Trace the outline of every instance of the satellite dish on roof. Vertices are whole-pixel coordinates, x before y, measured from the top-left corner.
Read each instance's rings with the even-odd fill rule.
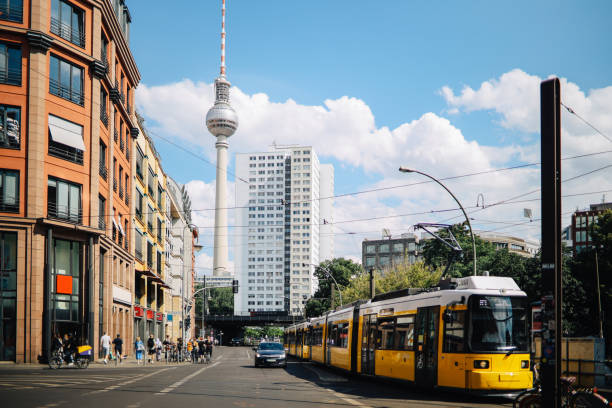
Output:
[[[383,238],[388,238],[390,239],[391,237],[390,230],[386,228],[383,228],[382,230],[382,234]]]

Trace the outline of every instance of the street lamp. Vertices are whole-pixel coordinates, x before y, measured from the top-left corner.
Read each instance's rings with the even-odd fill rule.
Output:
[[[198,227],[194,224],[188,223],[183,228],[183,274],[181,282],[181,338],[185,341],[185,302],[185,280],[186,282],[185,269],[186,262],[185,255],[185,229],[188,228],[197,230]],[[191,241],[193,240],[193,236],[191,236]]]
[[[477,275],[476,252],[475,240],[469,217],[467,215],[463,207],[459,201],[451,191],[441,182],[435,178],[430,175],[423,172],[417,170],[400,167],[398,171],[405,173],[417,173],[429,178],[444,188],[452,197],[456,201],[464,215],[468,224],[471,236],[473,253],[473,275],[475,276]]]
[[[315,266],[315,268],[319,268],[321,269],[326,273],[328,277],[332,279],[334,283],[339,294],[340,300],[340,305],[342,308],[343,304],[341,292],[339,288],[339,286],[337,282],[331,273],[328,269],[324,267],[319,265],[302,263],[302,267],[309,265]]]

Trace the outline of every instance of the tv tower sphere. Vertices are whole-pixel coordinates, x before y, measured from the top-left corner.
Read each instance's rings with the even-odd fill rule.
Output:
[[[211,107],[206,116],[206,125],[210,133],[217,137],[222,136],[229,137],[233,135],[238,126],[238,117],[236,113],[229,103],[229,89],[231,85],[225,78],[224,76],[220,76],[215,81],[215,89],[216,99],[213,107]]]

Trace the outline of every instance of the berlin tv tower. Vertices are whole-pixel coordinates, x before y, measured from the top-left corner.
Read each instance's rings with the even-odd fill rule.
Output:
[[[222,0],[221,60],[220,74],[215,81],[215,102],[206,115],[206,125],[209,131],[217,140],[215,145],[217,152],[215,215],[213,269],[213,276],[222,276],[227,274],[228,254],[227,198],[227,159],[229,143],[229,137],[233,135],[238,126],[238,116],[230,104],[229,93],[231,84],[226,78],[225,53],[225,0]]]

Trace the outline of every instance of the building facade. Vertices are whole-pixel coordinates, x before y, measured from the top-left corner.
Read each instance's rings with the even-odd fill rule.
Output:
[[[246,315],[255,312],[286,312],[297,315],[303,314],[304,304],[314,291],[314,265],[333,256],[333,237],[331,227],[333,201],[333,166],[319,163],[317,155],[311,147],[293,147],[271,152],[243,154],[236,155],[236,172],[238,181],[236,185],[236,224],[235,269],[240,288],[234,302],[235,314]]]
[[[170,302],[167,311],[168,334],[174,339],[183,336],[182,328],[186,319],[186,308],[190,303],[193,295],[194,260],[193,239],[197,237],[197,231],[191,223],[190,203],[186,190],[171,178],[167,176],[166,219],[167,230],[166,237],[166,281],[170,288]],[[185,336],[190,337],[193,319],[190,319],[190,325]],[[188,310],[189,315],[195,315],[195,311]]]
[[[362,264],[366,270],[375,269],[373,270],[382,271],[393,266],[406,263],[411,264],[415,263],[419,258],[419,240],[415,234],[403,234],[397,238],[387,237],[377,240],[371,240],[365,239],[362,243]]]
[[[573,246],[574,253],[581,251],[591,245],[590,229],[597,219],[597,217],[607,209],[612,209],[612,203],[601,203],[597,204],[591,204],[588,210],[577,211],[572,214],[570,233]]]
[[[130,14],[123,2],[72,0],[16,0],[0,4],[0,93],[0,253],[2,282],[0,293],[0,360],[31,362],[45,360],[49,353],[51,336],[55,334],[72,334],[81,344],[90,343],[96,349],[102,331],[129,333],[130,300],[132,258],[130,254],[130,200],[125,193],[129,187],[131,171],[129,152],[137,132],[133,112],[133,91],[141,78],[129,47]]]
[[[166,217],[165,213],[166,199],[166,178],[161,165],[161,158],[156,150],[153,142],[146,133],[143,119],[138,115],[139,134],[134,143],[134,158],[135,162],[133,187],[134,207],[133,223],[134,227],[134,254],[135,258],[134,285],[134,336],[145,338],[152,334],[158,338],[164,338],[167,324],[166,307],[170,303],[171,295],[165,290],[171,288],[166,282]]]
[[[539,242],[522,238],[499,234],[487,233],[478,233],[476,235],[485,241],[492,243],[497,250],[506,249],[512,253],[527,257],[532,257],[536,255],[540,247],[540,243]]]

